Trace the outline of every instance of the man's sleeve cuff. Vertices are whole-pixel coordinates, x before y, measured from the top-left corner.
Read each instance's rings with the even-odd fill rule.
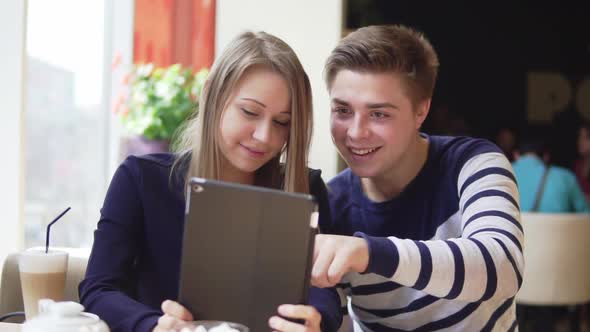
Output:
[[[385,237],[376,237],[367,235],[361,232],[355,232],[354,236],[363,238],[367,241],[369,252],[369,260],[367,268],[364,273],[373,273],[381,275],[387,278],[391,278],[397,269],[399,262],[399,254],[396,246],[392,241]]]

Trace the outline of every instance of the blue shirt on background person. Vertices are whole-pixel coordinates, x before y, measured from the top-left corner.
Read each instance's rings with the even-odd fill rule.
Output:
[[[520,193],[521,211],[526,212],[532,211],[537,193],[541,185],[542,178],[546,168],[549,167],[548,173],[538,208],[536,212],[553,213],[584,212],[590,212],[590,207],[577,181],[575,174],[567,169],[562,167],[552,165],[546,166],[543,160],[534,153],[530,152],[521,156],[513,163],[513,167]]]

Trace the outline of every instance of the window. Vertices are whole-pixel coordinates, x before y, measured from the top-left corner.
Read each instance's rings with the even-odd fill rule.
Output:
[[[104,10],[109,8],[107,0],[80,1],[76,0],[29,0],[27,11],[27,54],[25,132],[25,197],[24,208],[25,248],[45,244],[45,226],[56,216],[68,206],[72,208],[63,219],[52,227],[51,244],[58,246],[88,246],[92,243],[93,233],[110,176],[109,163],[110,150],[109,123],[110,112],[105,97],[110,96],[110,91],[105,91],[105,80],[110,80],[107,68],[111,61],[105,57],[109,42],[105,27],[108,21]]]

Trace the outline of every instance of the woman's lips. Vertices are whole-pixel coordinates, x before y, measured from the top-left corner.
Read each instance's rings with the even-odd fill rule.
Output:
[[[261,157],[265,155],[265,152],[250,148],[244,145],[240,144],[240,146],[244,148],[251,156],[256,157]]]

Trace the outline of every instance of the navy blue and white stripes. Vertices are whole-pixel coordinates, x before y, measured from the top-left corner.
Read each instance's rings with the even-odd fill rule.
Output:
[[[438,167],[424,167],[430,174],[419,174],[414,185],[420,188],[401,195],[398,202],[387,208],[392,217],[383,218],[384,212],[371,214],[377,207],[355,203],[342,215],[338,216],[337,207],[331,206],[337,222],[349,222],[348,228],[364,228],[368,234],[361,235],[380,249],[371,252],[372,266],[392,266],[391,256],[396,258],[395,271],[383,275],[384,267],[364,274],[348,273],[343,280],[340,293],[349,296],[348,310],[355,321],[355,330],[386,331],[506,331],[516,328],[513,298],[522,283],[523,259],[522,251],[523,233],[520,223],[519,195],[510,163],[496,147],[482,140],[430,137],[431,147],[429,158],[437,159]],[[354,185],[354,174],[340,174],[329,186]],[[382,242],[384,238],[389,240],[395,253],[379,254],[386,247]],[[392,235],[376,240],[377,233],[388,232]],[[404,232],[417,235],[407,239],[397,235]],[[349,189],[350,199],[359,201]],[[425,205],[427,210],[415,211]]]

